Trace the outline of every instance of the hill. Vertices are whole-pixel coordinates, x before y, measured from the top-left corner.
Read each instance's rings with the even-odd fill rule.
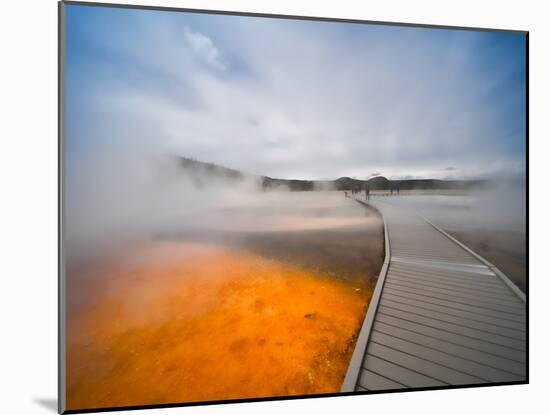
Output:
[[[184,157],[178,157],[177,162],[185,174],[189,176],[197,186],[205,186],[214,181],[237,182],[247,179],[255,179],[263,190],[286,188],[292,191],[337,190],[351,190],[355,188],[361,190],[368,184],[371,190],[458,190],[467,190],[486,185],[488,181],[482,180],[450,180],[428,179],[414,179],[392,180],[379,176],[364,180],[347,177],[341,177],[335,180],[309,180],[273,178],[268,176],[258,176],[247,174],[237,170],[225,167],[212,163],[208,163]]]

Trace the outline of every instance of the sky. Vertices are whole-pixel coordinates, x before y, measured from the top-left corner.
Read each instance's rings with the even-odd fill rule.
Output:
[[[383,175],[389,178],[422,178],[463,179],[525,176],[525,37],[521,34],[246,17],[68,5],[66,16],[66,165],[69,182],[81,172],[97,172],[105,163],[122,167],[147,155],[179,155],[238,169],[248,173],[281,178],[332,179],[344,176],[360,178]],[[108,182],[112,170],[102,178]]]

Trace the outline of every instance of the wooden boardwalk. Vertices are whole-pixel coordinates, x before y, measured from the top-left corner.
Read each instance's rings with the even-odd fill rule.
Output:
[[[406,209],[372,197],[370,204],[378,209],[384,218],[385,227],[386,257],[342,388],[342,392],[385,390],[526,381],[526,307],[524,294],[494,266],[464,246],[426,219]]]

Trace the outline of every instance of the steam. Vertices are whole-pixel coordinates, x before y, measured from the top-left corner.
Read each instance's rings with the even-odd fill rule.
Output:
[[[275,214],[268,214],[268,206],[297,206],[297,195],[259,192],[258,175],[303,179],[349,176],[368,177],[371,172],[380,172],[387,177],[479,178],[508,171],[524,177],[523,122],[524,97],[523,38],[519,35],[312,22],[82,7],[70,5],[67,14],[66,122],[67,126],[65,189],[66,236],[69,250],[74,253],[108,250],[123,241],[142,240],[174,228],[226,229],[238,223],[247,228],[265,229]],[[232,184],[208,177],[208,186],[200,187],[172,161],[178,155],[210,161],[252,174]],[[489,203],[482,210],[500,209],[503,213],[514,200],[492,207],[490,199],[480,198],[476,203]],[[249,224],[234,212],[235,208],[247,213]],[[276,219],[282,228],[291,220]],[[322,182],[313,190],[327,190]],[[256,203],[260,204],[255,212],[248,209]],[[495,46],[494,35],[502,42]]]
[[[180,227],[206,227],[220,211],[237,203],[245,203],[259,191],[260,182],[253,177],[229,185],[221,179],[213,177],[207,177],[208,185],[201,187],[179,167],[174,156],[158,151],[135,150],[119,153],[113,152],[87,160],[86,165],[80,167],[68,181],[66,196],[66,235],[69,246],[73,246],[77,251],[97,249],[135,240],[149,239],[156,233]]]
[[[427,195],[422,195],[411,193],[391,200],[394,203],[413,208],[431,220],[452,231],[503,231],[525,233],[526,225],[526,184],[518,180],[495,180],[480,188],[460,194],[446,194],[446,192],[431,192]]]
[[[261,177],[243,174],[239,179],[230,179],[219,174],[211,174],[203,168],[183,168],[175,155],[167,152],[167,148],[156,143],[157,147],[149,145],[137,145],[130,149],[113,147],[110,151],[95,151],[75,168],[68,169],[65,199],[66,235],[70,257],[78,259],[102,255],[130,243],[149,240],[160,235],[178,237],[188,234],[207,234],[222,240],[228,233],[251,232],[282,232],[294,230],[309,230],[361,226],[368,222],[363,208],[344,198],[341,192],[325,191],[331,186],[322,183],[310,192],[291,192],[283,183],[269,189],[263,189]]]

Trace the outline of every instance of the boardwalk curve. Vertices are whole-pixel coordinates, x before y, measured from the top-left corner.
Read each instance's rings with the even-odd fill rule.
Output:
[[[342,386],[341,392],[387,390],[490,383],[525,382],[527,374],[526,359],[526,312],[525,295],[496,267],[449,235],[427,219],[405,208],[377,200],[368,203],[380,212],[384,221],[385,259]]]

